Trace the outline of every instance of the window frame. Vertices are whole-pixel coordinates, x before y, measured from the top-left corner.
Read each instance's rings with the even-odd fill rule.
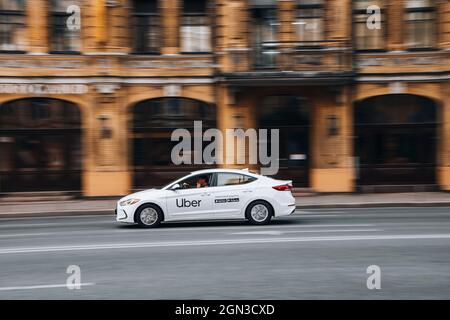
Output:
[[[437,24],[438,20],[436,7],[434,1],[430,0],[431,3],[427,6],[419,7],[408,7],[408,0],[405,3],[404,13],[405,31],[405,45],[408,51],[428,51],[437,50],[437,39],[436,35],[438,31],[438,26]],[[411,42],[410,43],[411,38],[410,29],[412,25],[418,26],[422,22],[427,21],[431,22],[432,29],[431,33],[432,39],[432,45],[428,46],[410,46]],[[413,13],[431,13],[431,19],[419,19],[415,20],[409,19],[409,15]],[[415,27],[414,32],[414,39],[418,39],[416,38],[418,31]]]
[[[293,23],[297,23],[301,20],[305,21],[320,19],[321,26],[320,39],[316,40],[301,40],[298,31],[298,29],[295,24],[294,31],[296,39],[296,47],[301,48],[313,47],[311,48],[321,47],[321,42],[325,41],[327,37],[326,26],[326,7],[324,1],[318,1],[315,3],[302,3],[298,0],[297,0],[295,10],[295,22]],[[313,12],[316,10],[321,12],[321,14],[314,14],[306,16],[301,16],[302,10],[309,10]]]
[[[161,9],[160,9],[158,0],[155,0],[156,6],[155,12],[140,12],[135,8],[134,1],[131,2],[131,19],[132,21],[130,30],[132,33],[130,38],[130,42],[131,54],[138,55],[160,55],[163,44],[161,40],[163,36],[162,21]],[[145,46],[146,50],[140,50],[136,44],[142,36],[138,31],[145,25],[145,37],[148,37],[149,33],[152,29],[156,30],[156,35],[155,37],[157,42],[155,48],[150,48],[150,44],[148,40],[146,41]],[[138,22],[142,18],[146,18],[146,24],[135,23],[136,17]],[[154,22],[149,23],[151,21],[156,21]]]
[[[47,28],[48,30],[48,37],[49,41],[48,45],[50,54],[76,55],[81,53],[83,44],[82,43],[82,38],[81,29],[75,31],[71,30],[67,30],[63,33],[59,32],[67,28],[61,28],[62,25],[55,23],[56,19],[66,17],[66,19],[72,15],[64,11],[60,11],[57,9],[52,9],[53,5],[53,1],[57,1],[58,0],[53,0],[49,2],[49,7],[51,8],[48,12],[47,20],[48,24]],[[77,44],[78,50],[62,49],[63,50],[54,49],[56,42],[53,40],[58,39],[65,39],[61,37],[67,34],[70,34],[70,32],[77,32],[77,38],[75,38],[78,43]],[[81,7],[81,2],[77,0],[75,4]],[[67,43],[65,40],[62,44],[64,48]],[[57,44],[61,45],[61,43]]]
[[[277,69],[277,60],[280,53],[279,51],[280,31],[280,23],[278,15],[278,8],[275,3],[274,5],[256,6],[250,7],[250,15],[249,30],[253,30],[250,33],[250,41],[253,52],[252,61],[253,67],[257,69]],[[262,24],[259,22],[266,22],[273,23],[272,30],[269,32],[273,35],[273,39],[266,41],[261,33],[264,32],[263,28],[268,25],[264,23]],[[258,17],[255,17],[255,13],[264,13]],[[255,23],[258,26],[255,28]]]
[[[214,174],[216,173],[211,172],[209,173],[203,173],[193,174],[186,177],[181,178],[181,180],[178,180],[170,184],[167,188],[167,190],[171,190],[173,189],[171,188],[177,184],[179,184],[181,187],[183,182],[189,180],[197,178],[195,177],[206,176],[210,176],[209,179],[209,185],[205,187],[201,188],[198,188],[194,186],[189,188],[185,188],[183,187],[176,190],[187,190],[200,189],[205,190],[203,189],[214,187],[213,182],[214,184]]]
[[[387,11],[386,4],[383,0],[380,7],[381,21],[381,30],[382,28],[381,38],[382,46],[379,48],[372,48],[374,49],[366,48],[358,48],[358,44],[357,29],[356,27],[359,23],[356,18],[363,15],[367,18],[369,14],[367,13],[367,9],[362,9],[356,8],[357,0],[352,2],[352,30],[353,28],[352,35],[352,39],[354,50],[357,53],[388,52],[388,34]],[[367,39],[367,33],[365,33],[363,37]],[[367,19],[365,19],[365,23],[367,23]]]
[[[21,10],[16,10],[4,9],[0,8],[0,25],[20,25],[21,29],[26,31],[27,26],[26,21],[26,1],[24,1]],[[0,53],[11,54],[23,54],[27,52],[26,48],[27,44],[24,45],[24,50],[8,50],[0,49]],[[8,18],[11,17],[21,17],[22,22],[20,23],[10,23],[12,22],[5,23],[4,24],[2,20],[6,17],[7,19],[4,20],[9,20]],[[7,45],[9,45],[5,43],[0,43],[0,47],[6,44]],[[18,47],[19,45],[13,43],[14,47]],[[24,40],[27,40],[26,36]],[[11,43],[8,44],[11,45]]]
[[[215,172],[212,180],[211,187],[234,187],[238,186],[247,185],[258,180],[259,179],[253,176],[241,173],[229,172]],[[249,179],[247,182],[229,185],[218,185],[218,178],[219,174],[232,175],[236,175],[249,178]]]
[[[181,1],[182,6],[181,10],[179,30],[178,34],[179,40],[180,54],[209,54],[213,52],[213,28],[209,5],[211,3],[207,0],[205,0],[205,5],[204,12],[186,12],[183,5],[185,1]],[[182,28],[187,26],[192,27],[196,26],[199,27],[207,27],[209,31],[208,38],[208,45],[209,49],[206,51],[202,50],[196,51],[189,51],[183,50],[183,33]],[[185,23],[185,17],[198,17],[205,21],[202,23],[188,23],[190,24]],[[203,42],[200,46],[203,47]]]

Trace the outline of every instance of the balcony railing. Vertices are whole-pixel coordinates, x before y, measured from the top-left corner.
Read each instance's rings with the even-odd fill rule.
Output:
[[[351,47],[342,42],[334,41],[317,41],[313,42],[267,42],[248,50],[230,50],[230,68],[225,72],[239,72],[268,70],[279,71],[316,71],[343,72],[352,70],[352,52]]]

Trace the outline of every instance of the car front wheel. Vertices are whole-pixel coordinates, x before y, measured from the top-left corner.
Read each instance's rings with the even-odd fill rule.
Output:
[[[269,223],[273,215],[273,210],[271,206],[265,201],[260,200],[252,202],[247,208],[246,211],[246,217],[250,223],[258,225],[261,225]]]
[[[136,212],[135,215],[135,221],[141,226],[146,228],[150,228],[158,226],[162,220],[162,215],[163,215],[161,210],[158,206],[151,204],[141,206]]]

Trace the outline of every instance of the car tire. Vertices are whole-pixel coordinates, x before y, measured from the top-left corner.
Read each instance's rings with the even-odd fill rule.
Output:
[[[140,207],[136,210],[134,218],[136,223],[142,227],[147,228],[153,228],[159,226],[163,218],[163,214],[161,209],[157,205],[151,204],[145,204]]]
[[[262,200],[258,200],[249,204],[246,210],[246,217],[248,221],[252,224],[257,225],[261,225],[268,224],[271,220],[274,214],[273,207],[267,202]]]

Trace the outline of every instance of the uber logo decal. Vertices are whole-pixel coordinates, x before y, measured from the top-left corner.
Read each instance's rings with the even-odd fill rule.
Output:
[[[183,207],[199,207],[201,202],[201,200],[194,200],[190,201],[183,198],[184,199],[176,199],[176,206],[180,208]]]

